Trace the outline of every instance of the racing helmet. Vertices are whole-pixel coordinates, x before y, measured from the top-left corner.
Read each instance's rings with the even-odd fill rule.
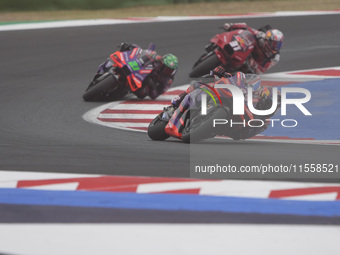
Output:
[[[176,73],[178,66],[178,60],[176,56],[172,54],[167,54],[163,56],[162,61],[163,64],[160,69],[161,74],[165,76],[172,76]]]
[[[265,46],[265,50],[271,53],[271,55],[279,52],[282,46],[283,42],[283,33],[280,31],[276,29],[271,29],[267,31],[265,35],[265,42],[266,40]]]

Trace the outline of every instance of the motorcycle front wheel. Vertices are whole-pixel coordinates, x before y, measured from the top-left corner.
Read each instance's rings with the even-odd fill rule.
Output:
[[[212,70],[216,67],[222,64],[220,60],[218,58],[214,52],[213,54],[209,55],[203,60],[201,62],[194,66],[190,74],[188,75],[192,78],[196,78],[201,77],[204,75],[209,74],[211,70]]]
[[[112,74],[108,73],[104,73],[103,75],[89,85],[89,86],[83,95],[83,99],[86,101],[103,101],[116,100],[122,97],[127,93],[123,91],[119,91],[119,87],[121,87],[121,84]]]
[[[160,117],[161,113],[149,124],[148,129],[148,136],[153,140],[163,141],[170,137],[165,131],[165,128],[168,122],[161,120]]]

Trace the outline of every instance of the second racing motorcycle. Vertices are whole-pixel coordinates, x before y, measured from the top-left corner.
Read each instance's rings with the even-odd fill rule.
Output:
[[[235,29],[237,30],[222,32],[224,33],[217,34],[211,39],[209,44],[205,48],[206,52],[202,55],[194,65],[189,77],[195,78],[200,77],[207,74],[216,67],[221,65],[227,70],[231,73],[238,71],[246,73],[250,72],[247,62],[256,44],[256,40],[253,33],[248,30],[240,29]]]

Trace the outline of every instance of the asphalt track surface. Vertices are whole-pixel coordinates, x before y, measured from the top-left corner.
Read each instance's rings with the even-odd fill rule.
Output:
[[[217,33],[224,20],[168,22],[48,29],[21,31],[0,32],[1,48],[0,74],[1,80],[0,107],[1,115],[0,138],[0,169],[9,170],[53,172],[88,173],[121,175],[189,177],[189,150],[190,146],[174,139],[164,142],[152,142],[145,133],[132,132],[113,129],[87,123],[82,119],[82,115],[89,110],[103,103],[84,102],[81,97],[97,67],[116,47],[121,41],[134,42],[146,48],[150,41],[156,43],[158,54],[173,53],[179,57],[179,71],[175,79],[174,86],[188,83],[188,74],[210,38]],[[327,67],[339,65],[340,51],[338,44],[340,32],[337,28],[340,15],[313,16],[237,19],[228,21],[233,22],[246,21],[250,26],[257,27],[268,24],[278,28],[284,32],[285,38],[281,61],[271,72]],[[339,162],[340,148],[335,146],[283,144],[241,141],[243,142],[210,142],[202,146],[219,146],[228,152],[226,159],[228,163],[235,165],[246,162],[250,164],[269,162],[276,163],[310,163],[310,159],[317,159],[321,162]]]

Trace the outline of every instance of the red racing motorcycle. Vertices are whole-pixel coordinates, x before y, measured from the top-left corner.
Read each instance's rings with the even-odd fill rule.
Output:
[[[200,77],[208,73],[216,67],[221,65],[227,70],[232,73],[238,71],[246,73],[251,73],[248,63],[248,59],[253,50],[257,43],[255,38],[255,34],[248,30],[240,29],[236,29],[238,30],[229,31],[216,35],[211,39],[209,44],[205,47],[206,53],[204,53],[194,65],[189,77],[195,78]]]

